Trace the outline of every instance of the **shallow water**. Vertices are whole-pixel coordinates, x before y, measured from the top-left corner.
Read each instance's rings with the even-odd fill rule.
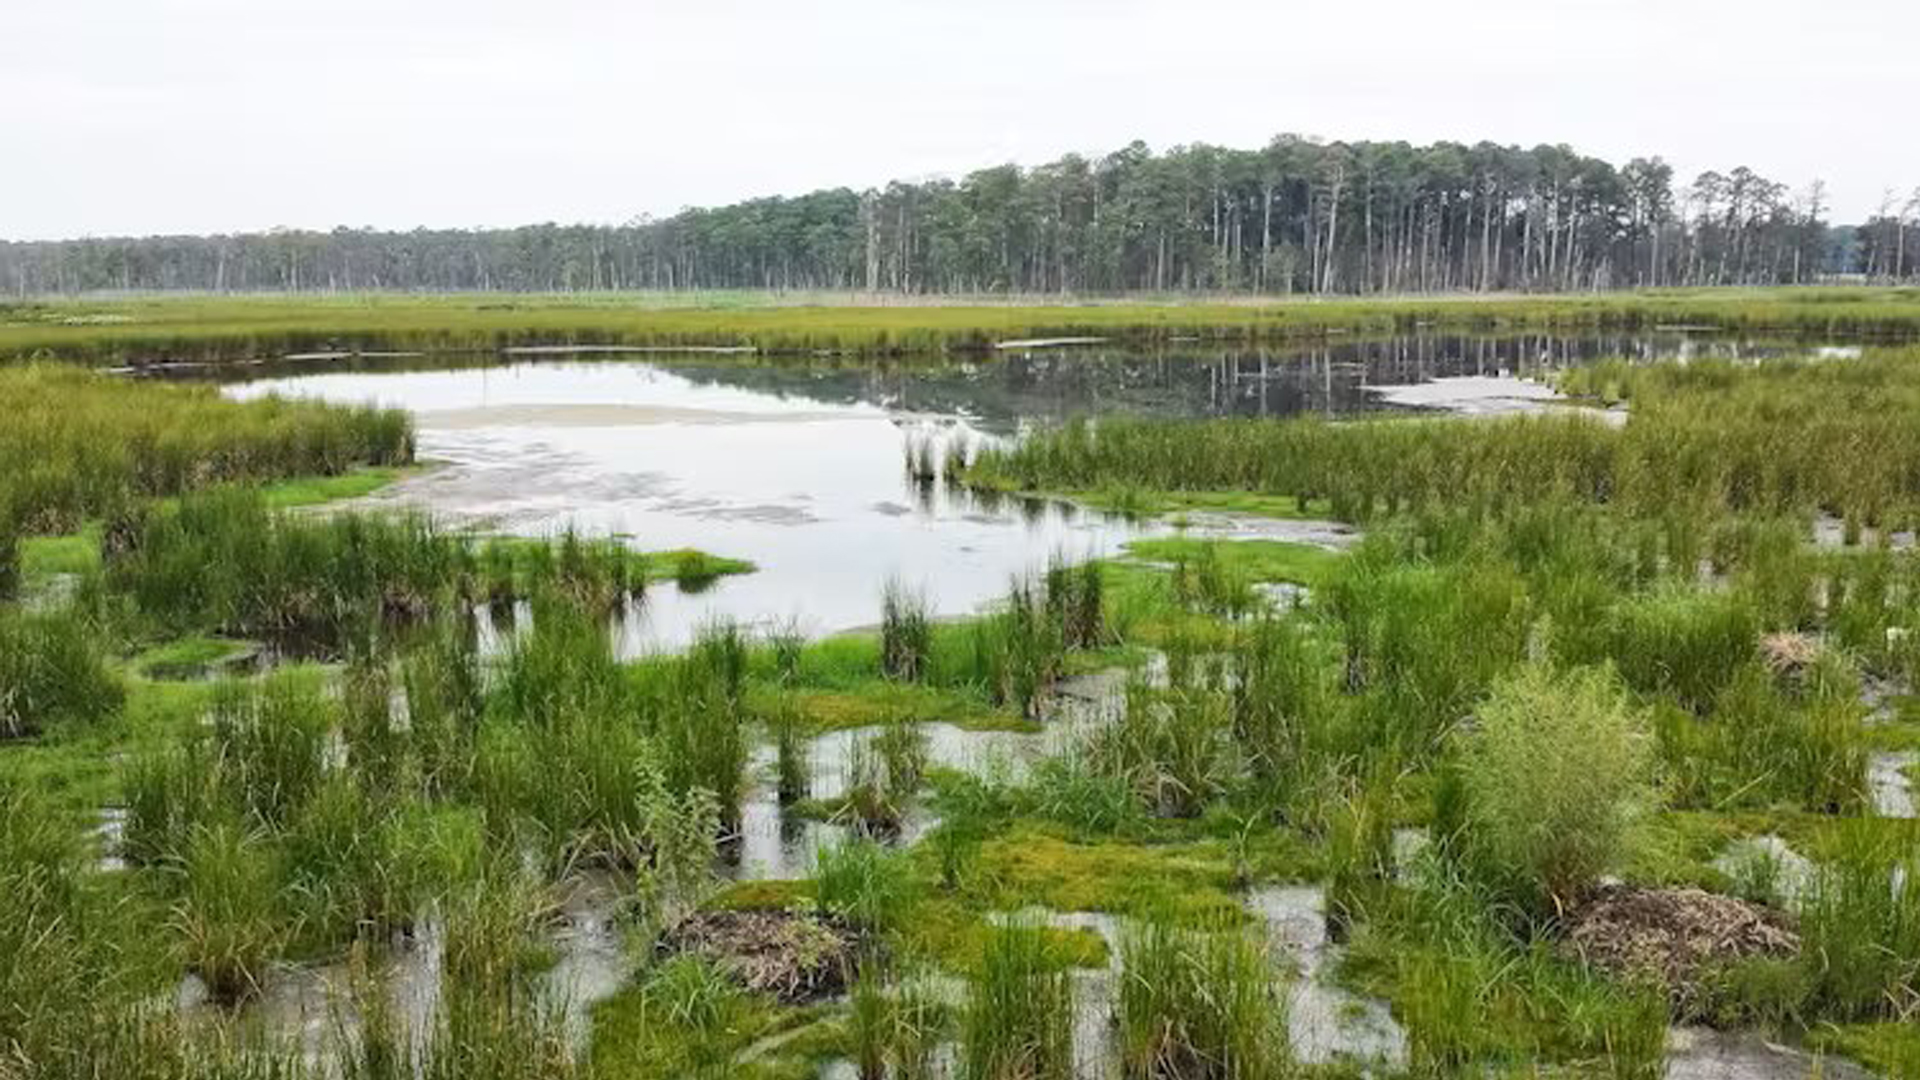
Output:
[[[1876,752],[1869,759],[1869,785],[1873,812],[1881,817],[1910,818],[1916,817],[1916,802],[1909,770],[1920,763],[1920,753],[1907,752]]]
[[[1124,705],[1127,671],[1117,669],[1064,679],[1055,689],[1042,726],[1034,731],[973,730],[941,721],[916,724],[926,738],[927,765],[1015,783],[1036,763],[1048,756],[1073,751],[1093,729],[1110,721]],[[812,875],[819,850],[845,841],[855,831],[850,825],[805,818],[784,809],[777,799],[775,747],[761,743],[752,750],[747,767],[748,785],[737,833],[723,851],[722,874],[735,880],[796,880]],[[845,794],[851,775],[855,748],[887,729],[873,726],[827,732],[808,742],[808,796],[832,800]],[[938,826],[941,820],[917,800],[907,811],[899,829],[882,839],[897,845],[912,846]],[[1149,681],[1164,678],[1164,658],[1151,656],[1143,674]]]
[[[1803,1051],[1771,1042],[1752,1032],[1724,1032],[1698,1027],[1678,1027],[1669,1032],[1665,1075],[1668,1080],[1807,1080],[1814,1077],[1824,1080],[1873,1080],[1873,1075],[1844,1059],[1815,1057]]]
[[[420,455],[444,467],[393,486],[374,502],[422,506],[452,523],[543,536],[570,526],[651,549],[690,547],[754,561],[760,570],[692,592],[665,585],[651,590],[642,613],[620,628],[623,656],[684,645],[702,623],[719,618],[821,634],[875,623],[882,586],[890,577],[923,591],[935,616],[970,615],[1055,555],[1074,560],[1112,554],[1127,540],[1168,531],[1054,502],[983,498],[907,479],[902,458],[908,439],[979,443],[1066,416],[1127,413],[1175,416],[1337,414],[1397,406],[1482,410],[1490,399],[1534,407],[1546,388],[1523,378],[1607,355],[1656,360],[1708,355],[1765,355],[1781,350],[1729,338],[1657,335],[1424,337],[1325,342],[1266,352],[1211,350],[1150,354],[1099,347],[1019,350],[972,362],[766,364],[687,355],[606,358],[499,356],[328,359],[251,367],[252,380],[227,387],[238,398],[274,393],[405,407],[417,416]],[[1221,518],[1212,524],[1231,535],[1258,535],[1244,520]],[[1337,530],[1306,530],[1308,542],[1342,542]]]
[[[787,626],[815,635],[874,623],[884,582],[893,578],[924,593],[934,615],[969,615],[1056,555],[1072,560],[1112,554],[1130,537],[1166,532],[1056,503],[1006,499],[983,502],[939,485],[918,485],[905,476],[902,451],[908,437],[981,439],[965,418],[912,419],[875,404],[845,405],[700,384],[653,365],[610,360],[591,364],[521,364],[503,368],[368,375],[334,374],[250,384],[239,393],[281,392],[402,405],[416,412],[421,456],[446,465],[385,491],[378,503],[421,505],[446,521],[525,535],[548,535],[570,526],[592,535],[616,535],[646,549],[693,548],[754,561],[759,570],[692,591],[668,585],[653,588],[618,633],[623,656],[684,645],[704,623],[723,618],[763,627]]]
[[[1251,911],[1266,923],[1269,942],[1279,958],[1296,966],[1296,977],[1287,985],[1289,1034],[1295,1057],[1311,1065],[1345,1060],[1403,1070],[1408,1060],[1407,1037],[1385,1002],[1355,994],[1331,983],[1330,973],[1339,956],[1338,946],[1331,941],[1326,924],[1324,888],[1314,885],[1268,887],[1254,891],[1246,902]]]
[[[557,1012],[574,1047],[585,1047],[591,1031],[591,1007],[622,989],[632,970],[619,920],[631,891],[624,877],[592,870],[560,882],[554,922],[545,936],[554,961],[534,982],[545,1004]],[[259,996],[232,1011],[210,1001],[205,984],[194,974],[187,975],[175,992],[176,1005],[187,1018],[216,1021],[235,1016],[260,1023],[265,1030],[298,1046],[309,1063],[325,1062],[341,1048],[341,1040],[357,1038],[360,1022],[355,1003],[354,973],[349,962],[342,960],[322,964],[278,966],[267,974]],[[437,922],[427,920],[409,937],[397,936],[373,959],[403,1036],[420,1038],[431,1028],[440,997],[444,937]]]

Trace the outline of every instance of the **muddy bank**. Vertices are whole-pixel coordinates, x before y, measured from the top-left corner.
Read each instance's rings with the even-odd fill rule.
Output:
[[[1362,531],[1344,523],[1306,519],[1277,518],[1230,512],[1196,511],[1182,514],[1185,524],[1182,535],[1193,539],[1230,541],[1255,540],[1303,544],[1336,551],[1345,549],[1362,540]]]
[[[1438,378],[1418,384],[1369,387],[1369,391],[1380,403],[1394,407],[1433,411],[1465,416],[1498,416],[1558,413],[1578,415],[1616,426],[1625,424],[1629,415],[1624,407],[1596,408],[1569,399],[1546,383],[1505,375],[1474,375]]]

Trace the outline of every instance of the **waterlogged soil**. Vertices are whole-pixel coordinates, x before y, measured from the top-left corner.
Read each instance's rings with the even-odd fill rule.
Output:
[[[1875,1080],[1874,1075],[1843,1059],[1814,1056],[1799,1049],[1771,1042],[1753,1032],[1726,1032],[1697,1027],[1682,1027],[1669,1030],[1665,1080],[1845,1080]]]

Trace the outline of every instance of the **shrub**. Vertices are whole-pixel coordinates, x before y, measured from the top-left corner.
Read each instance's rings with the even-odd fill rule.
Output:
[[[1536,912],[1549,913],[1579,900],[1599,874],[1620,855],[1631,826],[1651,795],[1649,775],[1650,751],[1642,717],[1632,709],[1611,673],[1595,668],[1560,670],[1536,662],[1500,681],[1476,712],[1476,724],[1463,740],[1462,777],[1465,787],[1468,838],[1481,868]]]

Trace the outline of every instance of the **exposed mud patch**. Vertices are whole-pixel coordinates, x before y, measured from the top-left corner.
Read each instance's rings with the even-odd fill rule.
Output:
[[[1265,540],[1304,544],[1339,551],[1351,546],[1362,538],[1362,533],[1350,525],[1329,521],[1277,518],[1232,512],[1201,511],[1186,513],[1187,527],[1183,535],[1198,539],[1217,540]]]

